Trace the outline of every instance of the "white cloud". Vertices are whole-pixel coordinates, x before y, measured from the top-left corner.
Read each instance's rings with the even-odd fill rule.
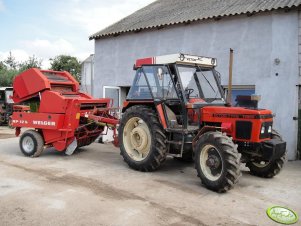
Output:
[[[12,50],[4,52],[0,52],[0,61],[5,60],[9,55],[11,51],[12,56],[15,57],[16,61],[19,62],[26,61],[29,57],[30,55],[25,51],[21,49],[12,49]]]
[[[52,41],[44,39],[37,39],[33,40],[26,40],[20,41],[20,43],[22,47],[30,56],[34,55],[38,58],[42,58],[43,60],[43,68],[49,68],[50,64],[49,59],[61,54],[71,55],[75,55],[75,50],[72,44],[68,41],[64,39],[59,39]]]
[[[64,39],[60,39],[52,41],[52,42],[48,40],[44,39],[37,39],[33,40],[26,40],[20,41],[20,46],[22,46],[22,49],[13,49],[9,51],[4,52],[0,52],[0,60],[2,60],[6,59],[9,54],[10,51],[15,58],[17,62],[23,62],[29,59],[29,57],[34,55],[37,59],[42,59],[42,68],[47,69],[50,67],[50,63],[49,59],[61,54],[72,55],[76,55],[75,50],[72,44]]]
[[[114,23],[128,15],[154,1],[155,0],[84,0],[67,0],[65,1],[55,1],[53,6],[56,10],[51,10],[51,15],[46,15],[49,21],[49,26],[40,26],[39,22],[27,24],[28,30],[32,30],[32,38],[27,35],[26,40],[18,40],[10,47],[1,49],[4,52],[0,52],[0,60],[6,58],[10,50],[17,60],[18,61],[23,61],[27,60],[29,56],[33,56],[43,59],[43,68],[45,69],[49,68],[50,64],[49,59],[61,54],[68,54],[77,57],[81,62],[93,52],[93,47],[94,43],[88,40],[88,36]],[[6,10],[4,5],[3,0],[0,0],[0,10]],[[56,26],[51,26],[54,22]],[[51,30],[53,29],[58,29],[55,31]],[[24,21],[25,26],[27,22]]]
[[[59,39],[52,41],[44,39],[36,39],[34,40],[28,40],[20,41],[21,44],[26,51],[31,52],[43,58],[48,58],[53,57],[60,54],[74,54],[75,49],[74,48],[72,44],[68,41],[64,39]]]
[[[63,5],[56,13],[56,17],[61,23],[65,23],[69,26],[73,26],[80,27],[90,35],[97,32],[102,29],[114,23],[130,14],[154,1],[155,0],[112,0],[108,1],[90,0],[85,1],[73,0],[64,1]],[[67,14],[64,11],[67,7],[69,10]]]

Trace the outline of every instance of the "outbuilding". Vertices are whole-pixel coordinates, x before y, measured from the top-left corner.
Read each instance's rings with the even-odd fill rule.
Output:
[[[133,66],[135,59],[177,53],[186,53],[217,58],[218,64],[217,69],[222,75],[222,84],[227,91],[228,76],[229,49],[234,48],[233,91],[233,96],[256,94],[261,95],[260,108],[269,108],[275,113],[274,128],[279,131],[287,142],[288,160],[298,159],[298,103],[300,103],[301,49],[301,0],[255,0],[251,1],[243,0],[158,0],[116,23],[90,36],[90,40],[95,40],[94,71],[94,77],[89,88],[95,97],[112,97],[116,107],[121,106],[131,85],[134,75]]]

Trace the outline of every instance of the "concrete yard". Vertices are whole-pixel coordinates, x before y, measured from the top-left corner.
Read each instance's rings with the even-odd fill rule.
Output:
[[[158,171],[150,173],[142,173],[129,169],[119,154],[119,150],[109,144],[104,145],[95,143],[82,149],[71,156],[67,156],[52,149],[48,149],[38,158],[28,158],[23,156],[19,149],[18,138],[11,138],[14,131],[0,127],[0,225],[162,225],[278,225],[267,217],[266,209],[273,205],[280,205],[290,207],[301,215],[301,161],[288,162],[281,174],[272,179],[263,179],[251,176],[246,170],[235,188],[224,194],[218,194],[203,187],[191,163],[182,163],[171,158],[167,160],[166,164]]]

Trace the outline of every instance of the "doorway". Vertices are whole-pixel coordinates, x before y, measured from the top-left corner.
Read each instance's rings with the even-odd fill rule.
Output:
[[[116,111],[118,118],[122,117],[121,116],[121,109],[128,93],[130,88],[130,86],[103,86],[103,97],[106,98],[111,98],[113,101],[113,108],[120,108],[120,110]],[[107,134],[102,137],[103,142],[109,142],[113,141],[113,132],[112,130],[108,130]],[[105,131],[107,130],[105,127]]]

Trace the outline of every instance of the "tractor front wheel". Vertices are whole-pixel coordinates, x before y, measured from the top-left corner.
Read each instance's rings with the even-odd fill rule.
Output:
[[[132,168],[139,171],[153,171],[157,169],[166,158],[167,151],[165,141],[166,137],[163,129],[160,123],[157,115],[155,111],[150,108],[145,106],[138,105],[130,108],[126,110],[122,117],[118,132],[119,136],[121,154],[123,157],[125,162]]]
[[[246,166],[250,169],[250,173],[255,176],[266,178],[271,178],[275,176],[280,172],[283,167],[285,160],[286,153],[284,153],[282,157],[281,155],[280,158],[275,159],[271,161],[259,161],[261,160],[255,161],[250,161],[246,163]],[[282,141],[283,141],[282,137],[281,136],[276,130],[272,130],[272,139],[276,139]]]
[[[20,148],[22,152],[25,156],[32,157],[38,157],[42,152],[44,148],[44,141],[41,135],[41,134],[34,130],[28,130],[24,132],[20,138],[20,143],[19,141]]]
[[[225,192],[233,187],[234,184],[238,182],[239,177],[241,176],[240,165],[240,159],[241,155],[237,152],[237,147],[230,138],[220,132],[207,132],[201,136],[196,145],[195,152],[195,167],[202,182],[205,186],[211,190],[218,192]]]

